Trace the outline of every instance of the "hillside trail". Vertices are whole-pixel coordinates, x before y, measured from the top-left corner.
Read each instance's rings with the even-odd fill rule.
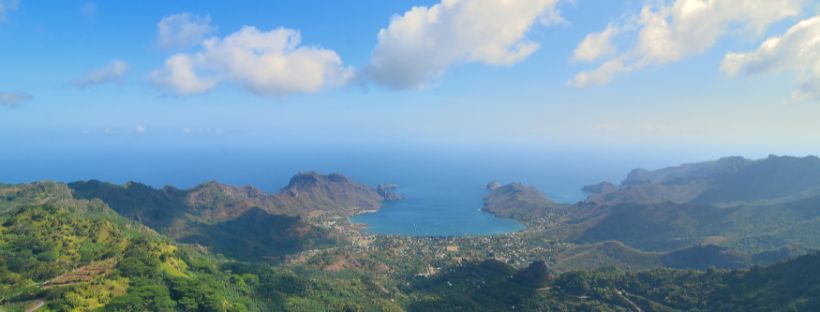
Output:
[[[615,290],[615,291],[617,295],[627,303],[637,312],[642,312],[642,309],[625,295],[626,292],[618,289]]]
[[[37,299],[30,305],[25,309],[25,312],[32,312],[36,311],[41,308],[45,305],[45,300],[41,299]]]

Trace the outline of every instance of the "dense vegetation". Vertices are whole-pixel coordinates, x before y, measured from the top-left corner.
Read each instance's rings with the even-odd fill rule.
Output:
[[[569,272],[560,275],[547,287],[522,281],[522,276],[527,276],[526,280],[550,280],[536,269],[528,268],[517,271],[503,263],[490,260],[475,264],[468,264],[431,279],[424,279],[415,284],[416,290],[424,295],[410,305],[410,310],[423,311],[625,311],[640,309],[646,311],[817,311],[820,307],[820,254],[802,257],[769,267],[737,271],[723,271],[711,269],[704,272],[663,269],[634,273],[629,273],[614,269]]]
[[[527,222],[525,231],[489,237],[424,238],[364,236],[348,219],[349,215],[373,208],[388,197],[339,175],[299,174],[278,194],[266,194],[252,187],[233,187],[210,182],[186,191],[168,187],[156,189],[134,182],[122,186],[95,181],[66,184],[44,182],[25,185],[0,185],[0,312],[21,311],[40,306],[40,311],[576,311],[820,311],[820,255],[811,250],[820,248],[820,182],[817,158],[771,158],[758,161],[732,158],[653,171],[634,170],[620,186],[604,183],[586,189],[596,194],[576,205],[556,205],[536,190],[518,183],[493,186],[485,201],[487,211]],[[739,181],[754,178],[784,183]]]
[[[121,217],[100,201],[74,200],[66,197],[65,186],[50,184],[2,188],[8,210],[0,215],[0,309],[20,310],[39,301],[45,302],[44,309],[54,311],[218,311],[314,311],[329,307],[333,310],[360,309],[398,310],[397,305],[377,295],[378,287],[368,276],[349,273],[336,275],[319,272],[297,274],[290,270],[264,264],[248,264],[214,256],[194,246],[181,246],[142,226]]]
[[[655,252],[672,252],[698,245],[715,245],[730,249],[742,259],[724,259],[735,264],[720,267],[737,267],[759,262],[757,260],[782,254],[781,260],[792,255],[784,250],[798,252],[820,249],[820,159],[813,157],[771,157],[754,161],[736,157],[731,157],[709,162],[689,164],[652,171],[638,169],[631,172],[623,182],[617,186],[606,182],[586,187],[590,194],[587,200],[553,212],[552,216],[560,221],[544,230],[550,238],[582,244],[591,244],[609,241],[618,241],[637,250]],[[523,207],[518,213],[529,211]]]
[[[268,259],[307,249],[325,247],[337,243],[338,238],[335,234],[304,221],[301,216],[290,211],[302,206],[284,208],[283,202],[290,200],[287,194],[267,195],[252,187],[238,188],[211,182],[200,185],[190,190],[181,190],[171,187],[156,189],[132,181],[122,186],[93,180],[68,184],[74,195],[84,199],[101,199],[119,213],[126,217],[140,222],[171,238],[181,242],[198,244],[210,247],[215,251],[237,259],[250,260]],[[302,180],[310,180],[311,175],[298,179],[304,197],[309,197],[311,184]],[[339,187],[360,188],[344,181]],[[321,199],[322,205],[331,200]],[[311,207],[320,205],[312,202]],[[376,192],[365,194],[371,196]],[[311,209],[304,208],[305,213]]]

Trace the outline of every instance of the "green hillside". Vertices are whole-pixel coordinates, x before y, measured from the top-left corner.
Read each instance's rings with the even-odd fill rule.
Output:
[[[380,207],[382,198],[374,189],[358,184],[339,174],[322,175],[314,172],[296,174],[281,192],[274,194],[267,194],[253,187],[235,187],[212,182],[204,183],[189,190],[181,190],[171,187],[157,189],[135,182],[118,185],[93,180],[68,183],[75,197],[86,199],[100,199],[123,216],[142,223],[179,242],[200,244],[233,258],[247,260],[269,259],[304,250],[322,248],[335,245],[344,240],[335,232],[306,221],[307,217],[322,213],[346,216],[361,210],[372,210]]]
[[[434,278],[417,281],[412,292],[422,299],[410,304],[409,311],[634,311],[639,309],[645,311],[816,311],[820,306],[820,253],[801,257],[768,267],[733,271],[708,270],[704,272],[661,269],[637,273],[628,273],[615,269],[568,272],[546,280],[552,280],[546,288],[520,283],[520,276],[528,274],[545,275],[529,268],[518,270],[496,261],[486,261],[479,263],[469,263]]]
[[[519,232],[488,236],[430,237],[380,236],[365,233],[348,218],[364,210],[377,209],[385,199],[378,191],[336,174],[299,173],[279,193],[267,194],[251,186],[235,187],[209,181],[186,191],[170,187],[158,189],[134,182],[121,185],[92,181],[65,184],[50,182],[0,186],[0,311],[24,311],[38,307],[42,311],[577,311],[814,311],[820,302],[820,261],[818,233],[820,199],[811,176],[803,177],[759,199],[727,197],[719,202],[694,199],[739,174],[753,171],[755,179],[777,179],[779,165],[790,175],[794,164],[814,167],[814,159],[774,158],[757,161],[728,158],[716,161],[651,171],[634,170],[621,186],[603,184],[586,189],[597,193],[576,205],[557,205],[535,189],[522,184],[494,185],[485,199],[485,211],[526,222],[527,228]],[[752,183],[742,188],[752,190],[759,185]]]
[[[248,264],[214,256],[194,246],[176,244],[146,227],[120,216],[100,201],[74,200],[66,186],[54,183],[6,186],[0,188],[6,210],[0,215],[0,308],[10,311],[22,311],[41,302],[45,305],[40,311],[311,311],[327,308],[336,310],[368,308],[389,311],[397,306],[372,292],[377,285],[366,281],[367,275],[313,272],[297,274],[286,268],[260,264]],[[264,222],[269,220],[254,218],[255,222]]]

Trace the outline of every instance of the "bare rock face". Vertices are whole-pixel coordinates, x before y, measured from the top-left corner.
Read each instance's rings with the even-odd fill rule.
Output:
[[[378,194],[383,197],[385,201],[400,201],[405,199],[404,195],[396,191],[398,187],[393,184],[388,183],[386,184],[382,184],[378,185],[377,190],[376,188]]]

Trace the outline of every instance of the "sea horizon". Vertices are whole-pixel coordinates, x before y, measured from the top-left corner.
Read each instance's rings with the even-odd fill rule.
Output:
[[[353,217],[352,221],[366,224],[368,233],[389,235],[434,236],[491,235],[518,231],[524,226],[514,220],[498,218],[481,210],[488,182],[497,181],[503,184],[518,182],[534,187],[556,202],[570,204],[583,200],[586,196],[581,190],[582,186],[605,181],[618,183],[634,168],[654,169],[689,162],[711,160],[704,159],[633,153],[557,149],[537,152],[509,150],[505,151],[390,149],[357,149],[349,148],[307,149],[260,149],[228,149],[204,152],[196,149],[178,149],[165,152],[161,150],[136,152],[111,150],[85,153],[32,153],[16,158],[14,152],[0,157],[1,183],[11,184],[47,180],[67,183],[82,180],[98,180],[119,184],[134,181],[158,188],[169,186],[186,189],[211,180],[238,186],[252,185],[268,193],[276,193],[298,172],[340,173],[354,180],[374,187],[383,183],[394,183],[407,199],[397,202],[388,202],[377,212]]]

